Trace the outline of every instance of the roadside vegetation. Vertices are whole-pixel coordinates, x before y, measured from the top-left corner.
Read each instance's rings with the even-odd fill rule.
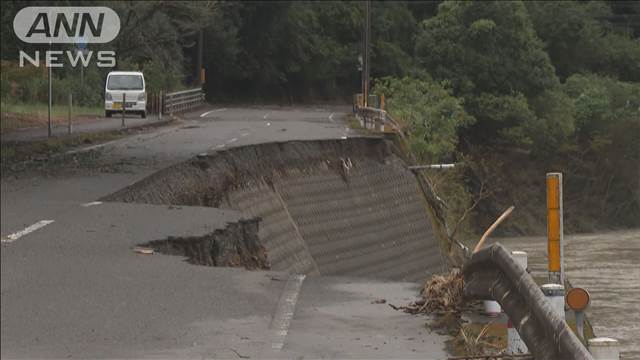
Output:
[[[66,152],[80,146],[87,146],[116,139],[121,135],[117,131],[92,134],[79,134],[68,137],[47,139],[28,142],[3,142],[0,147],[0,170],[2,177],[18,177],[24,174],[31,174],[35,171],[43,175],[50,175],[57,171],[68,170],[70,166],[81,166],[89,167],[94,165],[97,156],[96,152],[87,152],[79,154],[67,155]]]
[[[465,222],[466,228],[480,231],[488,226],[498,214],[512,204],[516,205],[516,211],[502,233],[516,234],[543,234],[545,229],[545,202],[544,173],[551,171],[565,172],[565,230],[573,232],[615,227],[640,227],[640,47],[637,24],[620,22],[619,7],[627,6],[638,15],[639,6],[631,3],[579,2],[445,2],[439,5],[437,13],[423,21],[415,32],[414,62],[418,69],[406,72],[413,76],[382,77],[375,85],[374,92],[385,96],[388,112],[406,128],[414,155],[426,163],[457,162],[459,169],[446,173],[430,171],[434,186],[449,205],[449,222],[455,224],[472,206],[477,208]]]

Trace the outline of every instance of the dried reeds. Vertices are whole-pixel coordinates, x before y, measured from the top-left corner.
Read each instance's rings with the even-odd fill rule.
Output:
[[[463,301],[463,276],[458,272],[452,272],[448,274],[435,275],[425,283],[421,293],[421,298],[413,302],[406,306],[397,307],[389,304],[395,309],[414,314],[421,313],[434,313],[457,312]]]

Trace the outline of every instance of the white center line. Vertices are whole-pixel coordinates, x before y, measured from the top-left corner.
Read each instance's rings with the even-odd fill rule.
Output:
[[[219,108],[221,109],[216,109],[209,111],[206,112],[200,115],[201,118],[207,116],[209,114],[215,112],[224,111],[228,110],[225,108]]]
[[[0,241],[3,243],[9,243],[13,242],[17,240],[21,237],[39,229],[49,224],[54,222],[54,220],[41,220],[24,229],[9,235],[5,237],[2,237]]]
[[[217,148],[223,148],[227,145],[225,144],[220,144],[215,147]]]
[[[233,143],[237,141],[239,139],[235,138],[233,138],[229,140],[228,139],[227,143]]]
[[[241,133],[240,136],[243,137],[247,136],[250,134],[248,133]]]
[[[290,323],[294,314],[297,301],[303,282],[307,275],[293,275],[288,278],[286,283],[275,314],[271,324],[271,330],[274,335],[274,339],[271,345],[271,349],[279,351],[283,348],[285,339],[288,333]]]
[[[92,201],[94,202],[90,202],[82,204],[80,205],[83,207],[88,207],[102,204],[102,202],[100,201]]]

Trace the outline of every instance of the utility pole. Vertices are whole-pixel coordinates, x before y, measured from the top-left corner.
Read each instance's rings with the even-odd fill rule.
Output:
[[[52,122],[51,118],[52,98],[52,70],[51,63],[47,64],[46,63],[48,70],[48,123],[47,121],[48,137],[50,138],[52,135]],[[49,50],[51,50],[51,42],[49,42]]]
[[[365,0],[364,2],[365,12],[364,31],[363,48],[363,61],[362,80],[362,84],[363,104],[366,108],[368,106],[369,88],[370,66],[369,47],[370,49],[370,12],[371,0]]]
[[[203,84],[201,71],[202,73],[203,53],[203,32],[201,28],[198,33],[197,55],[196,68],[195,74],[196,76],[196,82],[197,86],[201,88]]]

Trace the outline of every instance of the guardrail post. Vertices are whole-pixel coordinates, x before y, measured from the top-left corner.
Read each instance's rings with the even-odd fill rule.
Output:
[[[593,356],[594,360],[619,360],[620,356],[619,344],[616,339],[608,338],[593,338],[588,340],[588,344],[589,350]]]
[[[520,336],[511,319],[508,319],[507,332],[507,354],[525,354],[529,352],[528,348]],[[523,251],[512,251],[511,254],[515,261],[527,272],[528,262],[527,253]]]
[[[545,284],[540,287],[543,293],[547,298],[552,307],[559,317],[563,320],[566,318],[565,313],[564,307],[565,299],[565,295],[564,286],[559,284]]]
[[[164,102],[163,97],[163,93],[161,90],[159,93],[159,104],[158,109],[159,107],[158,116],[158,120],[162,120],[162,115],[164,110],[163,108]]]
[[[68,110],[68,134],[72,134],[72,102],[73,102],[72,98],[72,94],[70,91],[69,95]]]
[[[173,119],[173,110],[174,100],[173,95],[169,94],[168,93],[169,100],[168,105],[169,109],[169,113],[170,119]]]
[[[126,93],[123,93],[122,102],[122,121],[121,126],[124,127],[125,127],[125,121],[126,97]]]
[[[149,107],[149,112],[150,114],[154,114],[155,112],[155,94],[152,93],[147,104],[148,109]]]

